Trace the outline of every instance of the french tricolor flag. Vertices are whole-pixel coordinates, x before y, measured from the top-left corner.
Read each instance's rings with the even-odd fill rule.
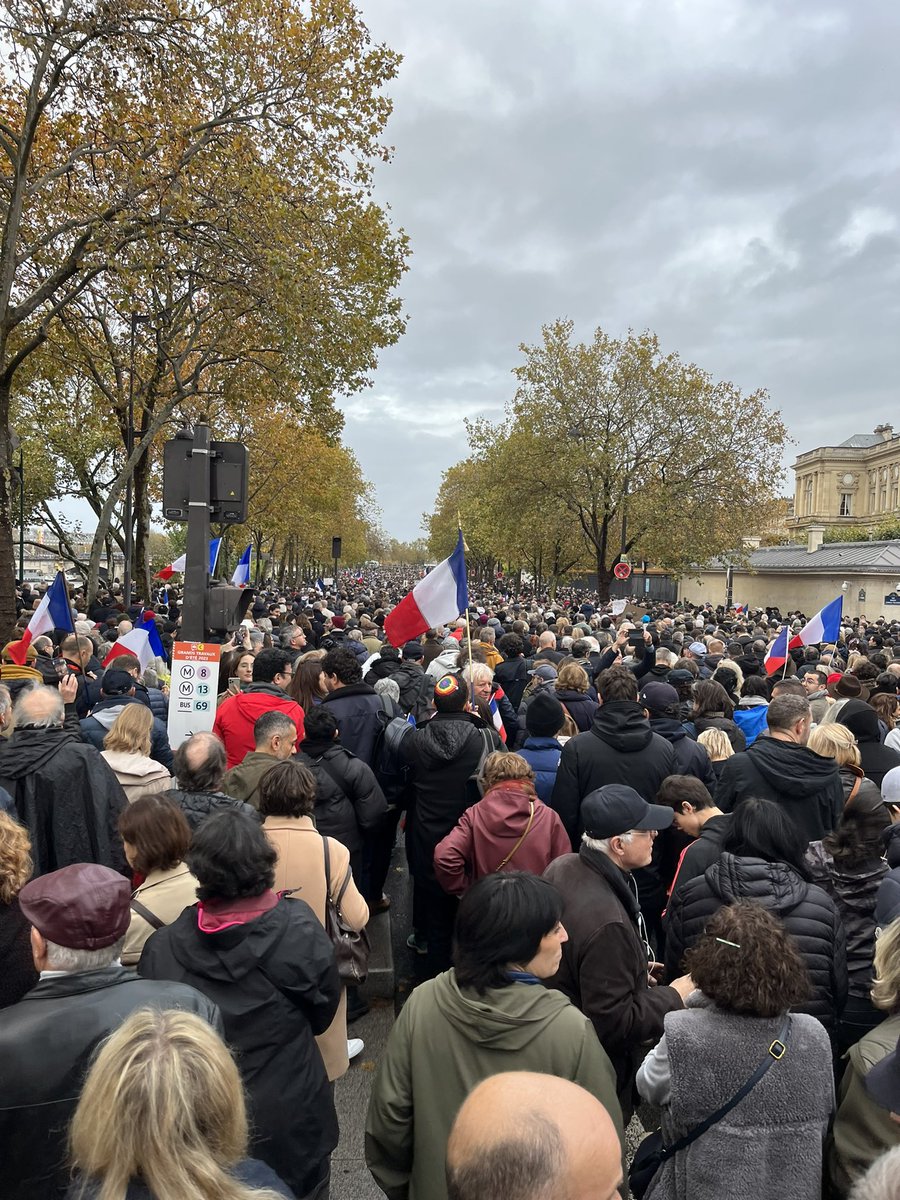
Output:
[[[186,568],[186,552],[157,573],[159,578],[167,582],[174,573],[183,573]],[[211,539],[209,549],[210,557],[209,574],[214,575],[217,560],[222,537]]]
[[[785,623],[780,630],[764,659],[764,664],[767,675],[772,675],[786,665],[788,654],[788,628]]]
[[[452,554],[416,584],[414,588],[385,618],[385,632],[390,643],[396,647],[401,647],[408,641],[417,637],[428,629],[456,619],[468,606],[467,578],[463,535],[460,529],[456,547]]]
[[[48,634],[57,629],[74,632],[72,614],[62,572],[58,571],[56,576],[30,620],[21,640],[10,644],[8,652],[10,657],[21,666],[25,664],[28,647],[34,639],[42,634]]]
[[[242,555],[233,574],[231,581],[233,586],[244,587],[249,583],[250,575],[250,564],[252,548],[252,542],[246,549]]]
[[[841,594],[812,617],[796,636],[790,641],[789,648],[837,642],[839,636],[842,617],[843,594]]]
[[[117,639],[113,644],[102,665],[106,668],[112,664],[117,657],[128,654],[136,656],[140,663],[142,671],[153,665],[156,658],[161,658],[165,661],[165,651],[158,634],[153,614],[148,612],[143,618],[142,623]]]

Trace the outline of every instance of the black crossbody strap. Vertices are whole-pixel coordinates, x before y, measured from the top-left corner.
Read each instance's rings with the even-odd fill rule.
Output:
[[[670,1146],[663,1149],[661,1162],[665,1161],[689,1145],[705,1133],[743,1100],[762,1078],[771,1066],[782,1058],[786,1052],[791,1030],[790,1014],[787,1014],[777,1037],[768,1047],[765,1056],[753,1074],[730,1100]]]
[[[164,927],[164,922],[154,913],[142,903],[133,897],[130,903],[131,910],[141,917],[156,930]]]

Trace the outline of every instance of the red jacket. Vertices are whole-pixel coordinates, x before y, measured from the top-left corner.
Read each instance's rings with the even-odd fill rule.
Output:
[[[226,699],[218,708],[212,731],[224,742],[227,756],[227,770],[237,765],[255,748],[253,729],[256,720],[264,713],[273,709],[282,709],[293,721],[297,728],[296,749],[304,735],[304,710],[282,690],[273,684],[259,683],[251,685],[248,690]]]
[[[456,826],[437,846],[434,853],[435,874],[442,888],[449,894],[461,895],[477,880],[498,870],[523,870],[540,875],[553,860],[571,851],[571,843],[559,816],[536,797],[533,788],[524,781],[504,781],[491,788],[480,801],[465,811]],[[508,862],[504,864],[528,826],[531,802],[534,802],[534,816],[528,833]]]

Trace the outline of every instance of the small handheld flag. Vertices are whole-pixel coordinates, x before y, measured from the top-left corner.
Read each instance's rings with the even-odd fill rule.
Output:
[[[249,583],[250,575],[250,564],[252,544],[247,546],[238,563],[231,580],[232,585],[240,587],[244,587]]]

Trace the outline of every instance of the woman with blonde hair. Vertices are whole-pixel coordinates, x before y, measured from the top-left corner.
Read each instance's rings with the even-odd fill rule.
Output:
[[[446,893],[461,896],[473,884],[486,875],[504,871],[526,871],[539,876],[558,857],[571,851],[570,840],[557,813],[538,799],[534,785],[534,770],[519,754],[499,750],[486,757],[482,775],[485,791],[482,799],[465,811],[454,828],[434,849],[434,867],[436,878]]]
[[[68,1200],[270,1200],[293,1196],[276,1174],[262,1162],[248,1158],[248,1122],[245,1099],[238,1070],[226,1045],[203,1019],[184,1011],[147,1008],[135,1011],[102,1045],[89,1071],[70,1128],[71,1159],[78,1176],[67,1193]]]
[[[817,725],[810,734],[807,745],[809,749],[823,757],[833,759],[837,762],[844,793],[844,804],[858,799],[875,806],[881,799],[880,790],[876,784],[865,776],[861,764],[861,756],[853,733],[844,725],[834,722]]]
[[[161,764],[150,757],[153,716],[151,710],[143,704],[125,704],[103,739],[102,756],[113,771],[130,802],[143,795],[152,794],[174,788],[174,778]]]
[[[715,727],[709,727],[699,734],[696,741],[705,748],[709,757],[712,768],[717,780],[720,776],[725,762],[736,753],[727,733],[722,729]]]
[[[8,814],[0,811],[0,1009],[16,1004],[38,981],[38,974],[34,967],[30,941],[30,925],[19,908],[17,897],[22,887],[31,877],[33,866],[30,852],[31,844],[27,830]]]
[[[874,966],[875,981],[870,992],[873,1005],[887,1016],[845,1054],[846,1067],[840,1085],[837,1114],[834,1121],[828,1154],[828,1173],[836,1196],[844,1198],[853,1184],[882,1153],[897,1145],[898,1127],[887,1111],[875,1104],[865,1089],[864,1080],[869,1071],[896,1048],[900,1031],[900,917],[883,930],[875,943]]]
[[[597,700],[592,697],[589,691],[590,685],[587,673],[581,665],[571,661],[560,666],[555,684],[556,696],[576,726],[576,732],[586,732],[590,730],[598,705]]]

